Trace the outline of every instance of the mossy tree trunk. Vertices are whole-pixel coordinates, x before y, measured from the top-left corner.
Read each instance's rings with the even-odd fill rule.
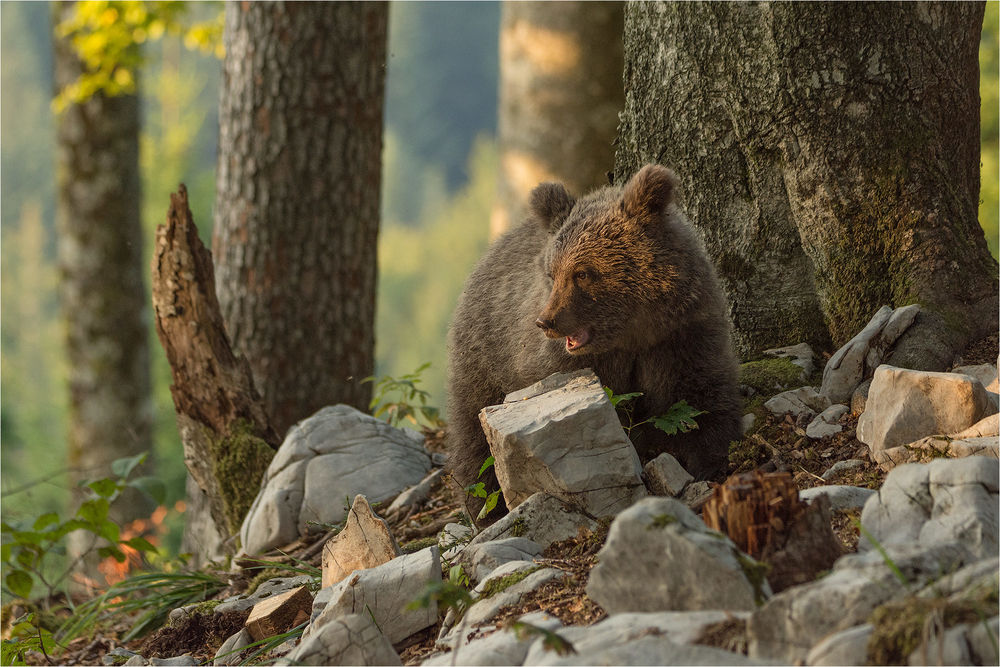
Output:
[[[60,301],[65,325],[69,373],[69,467],[75,483],[113,476],[109,464],[116,459],[152,450],[152,408],[142,233],[140,214],[139,149],[139,101],[137,95],[108,96],[99,91],[83,103],[71,103],[57,118],[57,239]],[[85,69],[68,38],[53,37],[56,90],[75,82]],[[121,525],[151,515],[152,501],[131,489],[114,503],[108,516]],[[70,536],[70,555],[78,556],[91,547],[93,536],[80,532]],[[57,24],[75,10],[74,3],[55,3],[52,17]],[[83,561],[86,574],[97,577],[96,554]],[[84,489],[73,483],[74,502],[82,501]],[[144,471],[151,471],[151,460]]]
[[[381,164],[383,103],[388,3],[315,2],[226,3],[224,80],[220,100],[220,138],[213,246],[219,298],[226,326],[236,350],[247,357],[277,433],[326,405],[343,402],[367,410],[372,385],[360,382],[374,371],[374,309]]]
[[[152,289],[156,329],[170,365],[173,383],[171,387],[188,473],[188,504],[183,548],[202,561],[236,550],[229,538],[236,534],[259,489],[260,481],[279,443],[253,379],[247,360],[234,353],[228,339],[217,298],[211,254],[201,243],[188,204],[187,191],[182,184],[180,192],[172,194],[166,225],[158,227],[152,263]]]
[[[541,181],[563,182],[576,197],[600,185],[607,185],[614,165],[614,141],[623,100],[622,83],[622,38],[624,6],[621,2],[548,1],[503,2],[500,41],[500,79],[498,129],[500,153],[500,170],[497,200],[491,216],[491,238],[520,223],[529,192]]]
[[[978,47],[984,7],[979,3],[648,3],[630,3],[625,21],[626,107],[620,132],[615,177],[621,181],[647,161],[672,165],[682,178],[685,209],[702,232],[727,289],[740,355],[749,359],[767,347],[801,342],[842,344],[860,330],[880,306],[919,303],[924,309],[889,363],[932,369],[944,368],[967,343],[996,328],[997,270],[978,223],[979,145]]]

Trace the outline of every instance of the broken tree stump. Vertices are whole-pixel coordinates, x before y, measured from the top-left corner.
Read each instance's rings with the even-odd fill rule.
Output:
[[[216,293],[211,252],[201,243],[188,203],[187,190],[182,183],[177,193],[171,194],[167,223],[157,228],[152,267],[152,299],[157,333],[170,365],[173,382],[171,388],[189,476],[189,508],[185,531],[185,548],[197,554],[218,553],[219,542],[235,535],[256,494],[261,480],[279,442],[256,389],[247,360],[233,352],[223,321]],[[208,529],[198,512],[199,507],[206,507],[210,518]],[[224,545],[224,550],[232,552],[232,544]],[[199,488],[192,490],[191,479]],[[201,493],[190,497],[193,490]]]
[[[842,553],[842,549],[832,529],[829,498],[820,495],[810,504],[801,500],[791,476],[787,473],[766,473],[752,472],[732,476],[714,492],[703,508],[703,519],[709,527],[729,536],[740,549],[751,556],[769,565],[768,581],[775,593],[791,586],[813,580],[821,572],[829,569]]]

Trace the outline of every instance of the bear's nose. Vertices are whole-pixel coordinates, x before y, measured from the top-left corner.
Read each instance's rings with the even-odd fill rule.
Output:
[[[544,330],[550,330],[554,328],[554,322],[551,320],[538,318],[535,322],[536,326]]]

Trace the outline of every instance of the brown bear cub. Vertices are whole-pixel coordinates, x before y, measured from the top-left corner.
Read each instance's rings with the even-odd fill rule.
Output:
[[[449,334],[449,466],[459,484],[472,485],[490,452],[477,414],[483,407],[502,402],[504,396],[557,372],[589,367],[617,394],[643,392],[633,403],[633,422],[663,414],[679,400],[708,413],[697,417],[698,429],[671,437],[649,425],[631,430],[631,437],[643,463],[666,450],[699,480],[724,472],[730,441],[740,438],[741,403],[737,386],[737,364],[732,345],[725,298],[700,239],[674,204],[677,177],[664,166],[646,165],[623,187],[604,187],[576,201],[561,184],[542,183],[531,194],[529,219],[494,242],[468,279],[457,306]],[[483,474],[487,488],[496,488],[496,476]]]

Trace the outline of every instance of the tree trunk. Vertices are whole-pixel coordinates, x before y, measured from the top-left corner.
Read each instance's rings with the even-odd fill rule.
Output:
[[[173,383],[171,387],[189,478],[187,486],[188,506],[183,548],[208,561],[224,551],[233,552],[232,544],[222,544],[231,536],[236,534],[258,491],[261,479],[280,441],[272,429],[246,359],[234,354],[225,330],[216,294],[211,254],[201,243],[189,208],[186,188],[182,184],[178,194],[172,194],[166,225],[158,227],[152,264],[153,286],[152,295],[157,333],[170,364]]]
[[[750,359],[764,348],[799,342],[842,344],[860,330],[881,305],[922,304],[922,314],[900,342],[889,363],[931,369],[946,368],[956,351],[996,327],[997,271],[976,218],[979,186],[978,50],[983,4],[867,3],[649,3],[631,3],[626,14],[626,109],[620,131],[615,178],[622,180],[648,161],[673,165],[682,178],[686,209],[703,234],[728,294],[740,356]]]
[[[140,210],[139,151],[139,102],[136,95],[109,97],[99,92],[81,104],[71,104],[57,118],[57,219],[61,306],[65,323],[70,389],[68,462],[76,482],[111,476],[110,463],[116,459],[151,450],[152,409]],[[68,39],[54,37],[55,84],[58,90],[76,81],[84,68]],[[121,526],[139,517],[148,517],[154,505],[132,489],[113,504],[109,516]],[[71,556],[78,556],[92,545],[87,537],[76,532],[70,540]],[[74,10],[73,3],[56,3],[53,16],[57,23]],[[84,570],[93,576],[96,560],[89,559]],[[74,484],[74,500],[83,499],[82,489]]]
[[[383,98],[388,5],[384,3],[296,3],[226,3],[224,80],[220,104],[220,144],[213,251],[216,261],[217,288],[224,319],[235,348],[247,357],[278,435],[326,404],[345,403],[366,410],[372,387],[360,381],[373,373],[376,251],[379,216]]]
[[[500,43],[500,85],[498,131],[501,156],[498,198],[491,216],[491,238],[520,222],[530,190],[543,181],[561,181],[576,197],[609,182],[608,175],[614,166],[614,143],[619,111],[623,108],[622,59],[623,2],[524,2],[508,1],[503,3]]]

